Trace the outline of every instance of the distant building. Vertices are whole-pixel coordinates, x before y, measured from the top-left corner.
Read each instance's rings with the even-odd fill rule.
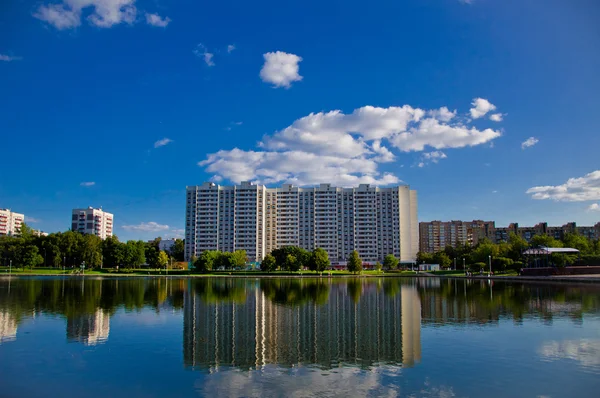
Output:
[[[0,236],[8,236],[19,235],[20,231],[21,225],[24,221],[25,216],[22,214],[13,212],[9,209],[0,209]]]
[[[480,220],[466,221],[455,220],[447,222],[438,221],[424,222],[419,223],[419,233],[420,251],[431,253],[443,250],[447,246],[455,248],[467,244],[472,245],[476,245],[483,239],[488,239],[493,242],[495,239],[495,225],[494,221],[484,221]]]
[[[159,243],[159,250],[169,252],[171,252],[173,247],[175,243],[175,239],[161,239],[161,241]]]
[[[455,221],[444,222],[440,221],[423,222],[419,223],[419,231],[420,251],[431,253],[442,250],[447,246],[456,247],[466,244],[476,246],[483,238],[495,243],[508,242],[511,232],[529,242],[537,235],[547,235],[559,240],[564,238],[568,233],[575,233],[592,240],[600,238],[600,222],[592,226],[578,227],[574,221],[561,226],[550,226],[545,222],[541,222],[533,226],[520,227],[518,223],[512,223],[505,227],[496,227],[494,221],[483,221],[479,220],[469,221]]]
[[[32,233],[34,236],[43,237],[50,235],[46,232],[39,230],[33,230]]]
[[[387,254],[393,254],[403,262],[415,262],[418,249],[417,194],[407,186],[380,188],[367,184],[362,184],[355,188],[341,188],[325,184],[310,188],[301,188],[288,184],[273,189],[243,181],[237,186],[219,186],[212,183],[187,187],[185,251],[188,260],[206,250],[219,250],[229,252],[237,250],[245,250],[250,261],[260,261],[271,251],[280,247],[294,245],[310,250],[320,247],[327,251],[332,263],[345,262],[353,250],[357,250],[364,262],[382,261]]]
[[[106,212],[101,209],[96,209],[92,207],[88,207],[87,209],[73,209],[72,214],[72,219],[71,230],[86,234],[92,234],[104,239],[113,235],[113,227],[114,219],[113,214]]]

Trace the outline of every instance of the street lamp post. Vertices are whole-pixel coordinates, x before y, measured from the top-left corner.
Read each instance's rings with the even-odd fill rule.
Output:
[[[456,272],[456,258],[452,259],[454,260],[454,269]]]
[[[491,256],[492,255],[487,256],[489,257],[489,276],[491,276],[492,272]]]
[[[12,260],[10,260],[9,265],[9,276],[12,272]]]
[[[63,271],[65,270],[66,266],[66,256],[64,256],[63,263]]]
[[[463,269],[466,275],[466,270],[465,259],[463,256]]]
[[[46,248],[44,248],[44,267],[48,266],[47,265],[46,260]]]

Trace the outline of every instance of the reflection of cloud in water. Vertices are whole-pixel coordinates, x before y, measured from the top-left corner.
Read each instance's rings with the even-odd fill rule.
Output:
[[[205,378],[196,382],[197,393],[202,396],[237,397],[243,396],[248,397],[282,396],[289,397],[324,396],[338,396],[342,397],[359,396],[395,397],[401,395],[448,398],[456,396],[452,388],[443,386],[433,386],[427,380],[422,388],[417,387],[418,391],[407,392],[399,385],[393,382],[381,380],[385,377],[400,380],[403,368],[396,366],[382,366],[368,370],[363,370],[353,367],[337,368],[327,371],[320,370],[316,368],[299,366],[291,368],[284,368],[268,365],[258,370],[245,371],[237,369],[232,369],[206,374]]]
[[[260,370],[247,372],[239,370],[233,370],[206,375],[206,379],[197,382],[198,393],[203,396],[213,396],[234,397],[247,396],[251,397],[274,396],[299,397],[310,396],[398,396],[400,387],[393,385],[382,385],[381,379],[382,375],[398,376],[402,369],[398,367],[382,367],[368,371],[363,371],[357,368],[341,368],[328,371],[322,371],[316,368],[296,367],[289,369],[284,369],[273,366],[266,366]]]
[[[589,367],[595,367],[600,366],[600,340],[590,339],[581,339],[578,340],[550,341],[543,344],[538,351],[543,358],[550,360],[555,360],[568,359],[578,361],[582,366]]]

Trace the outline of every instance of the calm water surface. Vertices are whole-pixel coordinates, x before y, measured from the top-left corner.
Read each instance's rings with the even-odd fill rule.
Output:
[[[518,284],[482,281],[441,280],[432,278],[328,279],[160,279],[20,278],[0,279],[0,397],[82,396],[86,397],[293,396],[575,397],[598,397],[600,389],[600,288],[593,285]]]

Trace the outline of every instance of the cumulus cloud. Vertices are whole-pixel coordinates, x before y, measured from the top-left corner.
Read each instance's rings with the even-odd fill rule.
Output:
[[[3,54],[0,54],[0,61],[8,62],[20,60],[22,59],[22,57],[12,56],[7,55]]]
[[[215,64],[213,60],[214,54],[209,52],[208,51],[206,47],[201,43],[199,43],[193,51],[194,54],[198,57],[203,59],[205,63],[209,66],[214,66]]]
[[[527,140],[521,143],[521,147],[523,150],[527,148],[531,147],[537,144],[539,141],[537,138],[533,137],[529,137]]]
[[[95,185],[95,182],[91,181],[89,182],[82,182],[81,181],[80,186],[85,187],[90,187]]]
[[[28,223],[36,223],[41,222],[41,220],[30,216],[25,216],[25,222]]]
[[[158,14],[154,14],[146,13],[145,15],[147,24],[157,27],[166,27],[171,21],[172,20],[168,17],[162,17]]]
[[[135,0],[64,0],[60,3],[56,4],[41,5],[33,15],[36,18],[46,22],[60,30],[74,28],[80,26],[83,11],[90,9],[87,18],[88,22],[95,26],[103,28],[108,28],[121,23],[133,24],[136,20],[137,12],[135,5]]]
[[[172,139],[166,138],[162,138],[164,139],[159,140],[154,143],[154,148],[158,148],[166,145],[174,141],[170,140]]]
[[[236,49],[235,45],[231,44],[227,46],[227,52],[230,53]]]
[[[152,221],[147,223],[143,222],[136,225],[125,225],[121,228],[128,231],[147,232],[156,232],[169,230],[169,225],[162,225]]]
[[[503,115],[500,113],[497,113],[490,115],[489,119],[496,122],[501,122],[503,119]]]
[[[229,180],[235,183],[246,180],[267,184],[285,182],[301,185],[310,185],[322,182],[330,182],[339,186],[350,186],[362,183],[385,185],[398,183],[400,179],[392,173],[382,173],[379,169],[379,164],[396,161],[396,155],[390,149],[394,148],[402,152],[420,152],[428,148],[435,149],[423,155],[422,162],[435,162],[447,156],[439,149],[475,146],[489,142],[501,135],[499,131],[488,129],[481,131],[460,122],[450,123],[452,113],[444,107],[431,112],[405,105],[401,107],[382,108],[367,106],[355,110],[347,115],[338,110],[327,112],[312,113],[295,121],[289,126],[270,135],[265,135],[258,145],[259,149],[248,151],[236,148],[211,154],[198,164],[213,175],[213,181]]]
[[[447,156],[446,154],[440,151],[435,151],[431,152],[423,153],[421,157],[421,161],[418,165],[418,167],[423,167],[427,164],[431,162],[432,163],[438,163],[440,159],[444,159],[448,157]]]
[[[264,59],[265,61],[260,72],[260,77],[264,82],[273,84],[276,87],[290,88],[292,82],[299,81],[303,78],[299,73],[299,64],[302,60],[302,58],[294,54],[287,53],[280,51],[275,52],[270,52],[263,54]]]
[[[600,211],[600,204],[596,203],[592,203],[594,204],[589,205],[587,209],[588,211],[595,212]]]
[[[428,114],[434,118],[443,122],[448,122],[453,119],[456,115],[456,110],[452,111],[451,111],[446,107],[441,107],[440,109],[434,110],[429,111]]]
[[[568,179],[565,184],[554,186],[539,186],[528,189],[526,193],[531,195],[533,199],[543,200],[550,199],[557,201],[566,201],[570,202],[600,200],[600,169],[581,177]]]
[[[496,110],[496,106],[490,103],[487,99],[479,98],[475,98],[472,103],[473,106],[470,110],[471,117],[474,119],[480,118],[486,115],[488,112]]]

